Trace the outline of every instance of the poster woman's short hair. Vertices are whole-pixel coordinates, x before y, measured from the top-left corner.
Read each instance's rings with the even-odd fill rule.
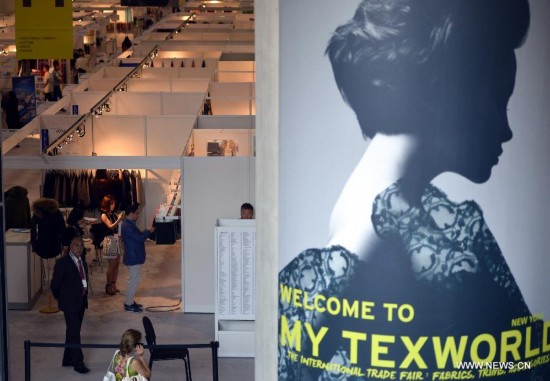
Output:
[[[466,67],[476,68],[476,75],[483,75],[479,68],[482,61],[498,59],[497,52],[503,49],[515,49],[521,45],[526,35],[530,18],[527,0],[363,0],[350,21],[336,29],[326,50],[331,62],[337,84],[343,97],[355,112],[365,137],[372,137],[376,132],[391,133],[408,132],[411,126],[436,127],[441,118],[447,124],[449,119],[440,117],[438,103],[443,99],[453,102],[445,92],[461,81],[454,76],[458,67],[462,73]]]

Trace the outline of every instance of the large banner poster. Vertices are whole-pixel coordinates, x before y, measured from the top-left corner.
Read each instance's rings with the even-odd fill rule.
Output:
[[[550,80],[548,46],[550,8],[545,0],[372,0],[336,2],[321,0],[280,0],[280,202],[279,336],[279,380],[550,380],[550,232],[547,221],[550,213],[547,191],[550,184]]]
[[[18,102],[18,112],[19,120],[18,127],[21,128],[31,121],[37,114],[36,97],[35,80],[34,76],[24,76],[22,77],[12,77],[12,87]]]

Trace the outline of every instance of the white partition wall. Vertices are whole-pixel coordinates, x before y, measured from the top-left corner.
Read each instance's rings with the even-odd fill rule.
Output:
[[[253,115],[244,116],[236,115],[199,115],[197,123],[197,129],[255,129],[255,116]]]
[[[213,313],[215,309],[214,298],[215,291],[214,242],[214,228],[218,218],[238,218],[240,214],[240,205],[245,202],[255,203],[254,191],[255,177],[255,158],[242,158],[184,157],[183,162],[183,278],[184,312]]]
[[[176,157],[181,156],[188,141],[195,122],[195,116],[142,116],[120,115],[105,115],[98,118],[93,118],[93,129],[88,125],[86,137],[94,135],[93,144],[93,151],[100,156],[172,156]],[[84,155],[90,155],[92,150],[82,153]]]
[[[171,91],[175,92],[203,93],[204,95],[208,90],[208,88],[210,81],[209,79],[201,78],[191,78],[185,79],[173,79],[171,82]]]
[[[81,91],[75,92],[74,90],[71,94],[71,106],[76,105],[78,106],[78,114],[81,115],[89,112],[91,108],[97,104],[112,88],[112,87],[103,91]]]
[[[96,80],[88,82],[88,91],[95,91],[93,92],[100,91],[109,91],[111,90],[120,82],[121,78],[102,78],[101,80],[97,81]]]
[[[199,66],[194,68],[186,65],[183,69],[181,66],[167,67],[159,67],[155,65],[153,68],[149,68],[142,71],[142,78],[207,78],[211,78],[215,70],[215,65],[209,67],[203,68]]]
[[[135,93],[121,92],[113,94],[114,100],[113,104],[115,107],[114,111],[119,115],[162,115],[161,94],[159,93]]]
[[[255,61],[220,61],[218,65],[218,71],[231,71],[235,72],[250,71],[256,71],[256,66]]]
[[[130,73],[133,69],[134,68],[128,67],[108,66],[102,69],[103,77],[104,78],[117,78],[121,79],[123,78]]]
[[[80,116],[62,115],[42,115],[41,120],[41,139],[45,139],[46,134],[48,141],[48,145],[51,144],[78,120]],[[62,155],[91,155],[93,150],[92,141],[91,117],[85,123],[84,131],[87,132],[80,138],[75,132],[73,140],[62,145],[62,149],[58,153]]]
[[[95,140],[94,145],[95,153],[99,156],[146,156],[146,149],[145,145],[146,139],[146,125],[144,116],[115,115],[113,116],[105,116],[98,118],[94,118],[93,124],[93,128]]]
[[[179,68],[179,78],[212,78],[216,68],[213,64],[212,66],[208,66],[204,68],[200,67],[196,67],[194,68],[186,66],[185,68]]]
[[[146,118],[147,128],[147,156],[181,156],[188,141],[196,119],[194,116],[185,117],[185,116],[150,116]]]
[[[254,72],[222,72],[218,71],[216,78],[218,82],[256,82],[256,77]]]
[[[213,96],[210,98],[211,102],[211,107],[213,115],[255,115],[255,99],[247,97],[215,97]]]
[[[120,115],[197,115],[202,106],[204,99],[204,94],[200,93],[199,94],[193,93],[188,94],[184,93],[143,93],[137,92],[133,93],[127,92],[116,92],[113,96],[112,108],[115,114]]]
[[[251,82],[214,82],[210,84],[210,94],[212,97],[219,96],[246,97],[253,97],[255,84]]]
[[[204,101],[205,93],[162,93],[162,115],[197,115],[201,109]]]
[[[150,92],[153,90],[160,92],[171,92],[171,82],[170,78],[163,78],[165,79],[157,78],[153,79],[145,78],[138,79],[130,79],[127,83],[127,92]]]
[[[209,79],[199,78],[195,79],[195,78],[184,79],[168,77],[169,78],[150,78],[130,79],[127,83],[127,88],[128,92],[150,92],[154,89],[155,91],[162,92],[195,93],[201,93],[205,94],[207,92],[209,84]]]

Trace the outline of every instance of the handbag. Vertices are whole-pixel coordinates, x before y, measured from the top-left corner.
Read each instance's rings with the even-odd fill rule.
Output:
[[[103,381],[116,381],[116,378],[114,372],[112,371],[115,357],[118,355],[119,351],[117,350],[113,356],[111,362],[103,379]]]
[[[123,245],[121,240],[119,236],[115,234],[116,235],[110,235],[105,237],[103,241],[103,256],[108,259],[115,259],[119,256],[123,254]]]
[[[133,376],[129,376],[129,374],[128,369],[130,361],[135,357],[129,357],[126,364],[126,374],[122,381],[149,381],[145,377],[138,373],[137,375]]]

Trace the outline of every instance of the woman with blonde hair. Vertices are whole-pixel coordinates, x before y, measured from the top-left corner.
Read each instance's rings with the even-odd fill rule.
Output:
[[[119,348],[114,355],[111,366],[111,370],[117,380],[122,379],[126,376],[132,377],[140,375],[148,379],[151,375],[151,371],[144,356],[144,348],[141,342],[142,333],[134,329],[128,329],[122,336]]]

